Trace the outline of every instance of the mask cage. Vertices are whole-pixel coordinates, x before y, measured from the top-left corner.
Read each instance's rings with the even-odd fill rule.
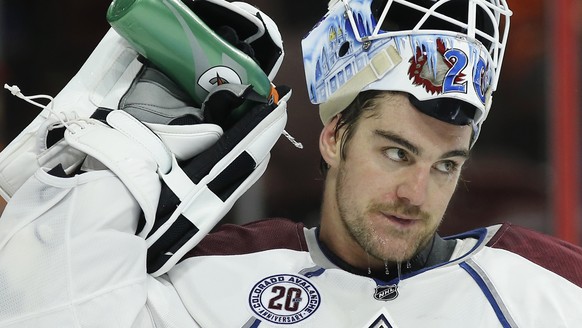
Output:
[[[362,1],[339,0],[344,4],[347,17],[358,41],[364,43],[370,41],[403,35],[428,34],[438,34],[464,37],[483,46],[487,51],[495,72],[492,83],[493,90],[496,89],[509,30],[509,18],[512,13],[508,8],[505,0],[442,0],[438,1],[430,0],[418,0],[413,2],[405,0],[374,0],[369,4],[370,8],[366,10],[355,4]],[[362,25],[362,15],[372,15],[375,24],[371,27]]]

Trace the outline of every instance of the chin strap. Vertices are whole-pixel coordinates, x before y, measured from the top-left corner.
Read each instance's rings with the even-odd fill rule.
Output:
[[[403,60],[394,46],[390,46],[381,50],[371,59],[369,64],[364,67],[336,91],[330,97],[327,101],[320,104],[319,108],[320,118],[325,125],[330,121],[339,113],[348,107],[362,89],[371,83],[380,79],[399,64]]]

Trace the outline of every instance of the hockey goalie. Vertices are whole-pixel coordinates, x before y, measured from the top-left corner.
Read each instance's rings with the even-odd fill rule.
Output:
[[[0,221],[0,327],[163,327],[254,328],[258,327],[433,328],[517,328],[580,327],[582,315],[582,247],[506,222],[441,238],[439,228],[486,118],[491,115],[493,92],[497,90],[512,14],[505,0],[330,0],[327,11],[302,40],[304,71],[311,103],[317,104],[323,127],[319,136],[323,189],[319,224],[313,227],[281,217],[254,221],[244,225],[224,224],[211,231],[238,198],[264,172],[273,145],[284,131],[290,89],[271,83],[283,57],[281,37],[272,19],[248,4],[218,0],[115,0],[106,15],[112,27],[79,72],[50,103],[7,84],[8,91],[44,110],[0,155],[0,192],[9,202]]]

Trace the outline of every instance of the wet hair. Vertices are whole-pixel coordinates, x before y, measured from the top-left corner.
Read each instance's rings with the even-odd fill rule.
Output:
[[[340,131],[344,129],[340,142],[340,158],[345,160],[347,148],[361,118],[366,114],[366,117],[371,117],[377,114],[376,110],[378,106],[378,103],[388,95],[393,95],[399,93],[394,91],[387,91],[368,90],[359,93],[353,101],[342,111],[338,115],[338,119],[334,128],[334,135],[337,140],[340,135]],[[324,177],[326,176],[329,166],[322,157],[320,163],[320,171]]]

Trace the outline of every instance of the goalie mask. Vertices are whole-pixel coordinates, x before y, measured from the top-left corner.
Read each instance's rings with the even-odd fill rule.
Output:
[[[348,106],[359,92],[367,90],[387,90],[407,93],[413,105],[424,113],[443,121],[458,125],[472,125],[475,133],[473,144],[491,106],[492,92],[496,89],[508,34],[510,10],[504,0],[331,0],[327,13],[302,41],[304,65],[309,96],[312,103],[319,104],[320,117],[325,124]]]

